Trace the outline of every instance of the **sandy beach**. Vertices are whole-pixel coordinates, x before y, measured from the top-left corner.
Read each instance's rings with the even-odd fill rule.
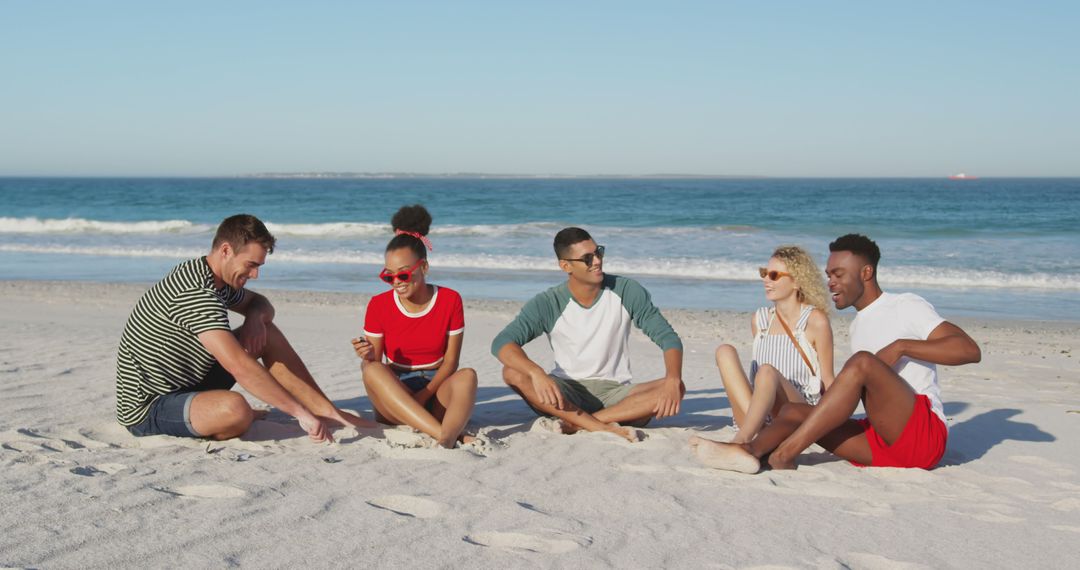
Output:
[[[463,365],[476,368],[481,383],[472,423],[490,442],[471,451],[426,449],[424,438],[405,429],[335,431],[336,444],[312,444],[292,419],[273,411],[242,438],[212,443],[161,436],[134,438],[114,421],[115,350],[128,313],[147,286],[68,282],[0,281],[0,566],[58,568],[137,567],[247,567],[516,568],[540,567],[639,568],[713,567],[876,568],[1030,567],[1074,568],[1080,546],[1080,331],[1075,323],[955,319],[983,348],[981,364],[939,369],[951,436],[943,463],[935,470],[857,469],[814,447],[796,471],[743,475],[702,468],[685,444],[690,435],[731,436],[731,415],[713,361],[713,349],[721,342],[733,343],[749,357],[748,315],[713,311],[664,311],[686,344],[684,376],[688,391],[680,416],[652,423],[635,445],[606,434],[557,435],[534,425],[536,417],[501,381],[500,365],[489,353],[490,340],[517,312],[518,303],[467,300]],[[270,291],[279,323],[333,401],[372,418],[349,339],[358,334],[367,297],[355,294]],[[640,381],[662,375],[660,350],[635,332],[633,368]],[[847,316],[834,319],[838,366],[848,356]],[[525,347],[539,362],[550,363],[543,337]]]

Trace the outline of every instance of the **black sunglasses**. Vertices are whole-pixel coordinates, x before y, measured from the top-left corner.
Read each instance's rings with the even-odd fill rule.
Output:
[[[603,259],[605,251],[605,246],[601,245],[593,252],[584,254],[581,258],[560,258],[561,260],[568,261],[578,261],[586,264],[586,266],[591,266],[595,258]]]

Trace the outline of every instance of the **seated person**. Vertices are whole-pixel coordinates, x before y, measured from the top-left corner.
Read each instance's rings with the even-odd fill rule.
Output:
[[[363,382],[380,422],[408,425],[432,437],[442,447],[452,448],[460,441],[467,444],[473,436],[463,436],[463,431],[471,415],[476,398],[477,376],[472,368],[458,368],[464,333],[464,317],[461,297],[455,290],[426,282],[428,237],[432,217],[422,205],[401,207],[391,220],[396,236],[386,246],[385,267],[379,277],[393,288],[371,298],[365,311],[364,338],[353,339],[354,350],[363,360]]]
[[[858,312],[850,327],[852,355],[816,407],[794,402],[785,404],[776,418],[753,439],[744,443],[717,443],[694,436],[690,443],[701,462],[711,467],[755,474],[761,468],[760,459],[768,454],[768,465],[775,469],[795,469],[797,457],[814,442],[856,465],[931,469],[938,464],[945,451],[948,432],[940,396],[936,364],[955,366],[980,361],[980,347],[960,328],[940,317],[929,303],[917,295],[883,293],[876,279],[880,252],[878,246],[864,235],[848,234],[831,243],[826,273],[833,302],[839,310],[853,305]],[[850,418],[861,401],[867,414],[864,420]]]
[[[681,378],[682,341],[653,304],[647,291],[637,281],[603,272],[603,250],[584,229],[569,227],[555,235],[554,247],[560,268],[567,274],[567,281],[542,292],[527,303],[516,318],[492,342],[492,353],[502,362],[504,379],[537,413],[560,418],[563,432],[572,433],[578,430],[613,432],[631,441],[637,440],[634,431],[619,424],[638,427],[646,425],[652,417],[661,418],[678,414],[685,388]],[[633,385],[629,359],[629,335],[632,322],[664,351],[665,377]],[[541,334],[547,334],[553,353],[555,365],[550,374],[529,358],[521,347]]]
[[[296,418],[313,441],[333,440],[326,422],[372,428],[375,424],[336,408],[325,396],[281,330],[273,322],[275,310],[265,297],[243,288],[249,279],[257,279],[259,270],[275,247],[275,239],[255,216],[240,214],[225,219],[217,229],[209,255],[182,262],[141,297],[127,321],[118,349],[116,414],[118,421],[136,436],[160,434],[229,440],[248,431],[255,413],[241,394],[230,389],[237,383],[259,399]],[[243,326],[231,331],[227,309],[245,315]]]
[[[759,269],[766,297],[774,306],[759,308],[751,319],[752,343],[752,360],[749,377],[744,373],[736,349],[727,343],[716,350],[716,361],[738,431],[732,442],[744,443],[754,438],[770,414],[776,415],[784,403],[803,402],[814,405],[833,380],[833,338],[827,311],[828,297],[823,277],[807,251],[797,246],[782,246],[775,250],[766,267]]]

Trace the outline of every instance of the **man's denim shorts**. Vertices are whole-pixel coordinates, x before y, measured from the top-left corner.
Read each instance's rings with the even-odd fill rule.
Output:
[[[142,422],[128,427],[128,431],[138,437],[153,435],[168,435],[180,437],[204,437],[192,428],[190,410],[191,402],[198,393],[210,390],[230,390],[235,384],[235,378],[216,362],[199,385],[192,388],[159,396],[151,405],[147,416]]]

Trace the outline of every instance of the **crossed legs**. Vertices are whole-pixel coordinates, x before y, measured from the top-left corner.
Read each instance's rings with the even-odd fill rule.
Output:
[[[528,376],[510,368],[504,367],[503,376],[505,383],[514,390],[534,408],[547,415],[553,416],[563,421],[565,433],[573,433],[582,429],[589,431],[605,431],[614,433],[633,442],[638,440],[633,430],[617,424],[635,422],[652,417],[658,396],[656,392],[662,381],[654,381],[634,385],[627,396],[620,402],[591,414],[564,400],[564,405],[562,409],[550,404],[543,403],[535,392]]]
[[[816,407],[797,403],[789,403],[783,406],[778,416],[753,439],[745,443],[717,443],[698,437],[691,438],[690,444],[700,461],[711,467],[752,473],[760,470],[760,459],[768,454],[768,464],[775,469],[794,469],[799,454],[815,442],[842,458],[866,465],[873,463],[870,448],[861,426],[850,418],[859,402],[863,403],[867,416],[874,428],[888,444],[894,443],[902,433],[915,406],[915,394],[911,387],[887,365],[871,353],[859,352],[849,359],[833,384]]]
[[[412,394],[398,378],[397,374],[385,364],[377,362],[365,362],[363,370],[363,379],[368,396],[380,416],[389,423],[408,425],[432,437],[442,447],[452,448],[461,435],[471,415],[475,403],[477,387],[477,375],[472,368],[458,369],[442,383],[434,396],[435,402],[430,412],[413,398]]]
[[[731,442],[744,443],[753,439],[763,426],[768,415],[777,416],[783,405],[789,402],[805,403],[805,399],[783,376],[775,367],[766,364],[760,367],[755,376],[755,384],[752,388],[744,372],[735,348],[725,343],[716,349],[716,362],[733,414],[734,419],[740,430]]]

